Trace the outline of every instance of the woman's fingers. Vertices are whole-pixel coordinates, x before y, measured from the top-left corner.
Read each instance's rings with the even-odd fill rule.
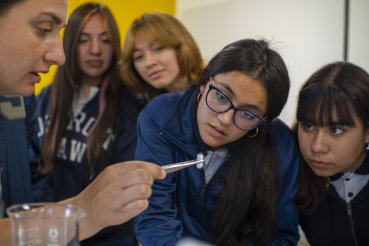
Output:
[[[76,197],[71,199],[74,204],[84,209],[86,216],[81,222],[81,238],[89,237],[105,227],[123,223],[131,219],[143,211],[148,207],[148,199],[152,193],[152,185],[155,179],[163,179],[166,175],[165,171],[159,166],[151,163],[140,161],[129,161],[111,165],[104,169],[92,183]]]

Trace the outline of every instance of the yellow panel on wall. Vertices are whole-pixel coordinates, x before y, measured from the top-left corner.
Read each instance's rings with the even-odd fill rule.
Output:
[[[133,20],[144,13],[148,11],[156,10],[174,15],[175,11],[175,0],[133,0],[98,0],[92,2],[97,2],[106,4],[110,8],[114,15],[117,21],[120,31],[122,43],[123,43],[126,32]],[[46,86],[51,83],[57,68],[56,66],[52,66],[49,73],[41,76],[42,78],[40,83],[36,85],[35,90],[36,95]],[[91,0],[69,0],[69,14],[77,7],[82,4],[87,2],[91,2]]]

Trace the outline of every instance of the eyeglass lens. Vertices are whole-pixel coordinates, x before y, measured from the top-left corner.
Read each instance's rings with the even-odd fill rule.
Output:
[[[257,115],[252,112],[248,110],[243,109],[239,109],[234,106],[228,97],[224,95],[221,91],[214,86],[210,84],[208,92],[206,96],[206,102],[208,107],[213,111],[217,113],[223,113],[228,111],[231,109],[235,110],[233,117],[234,124],[239,128],[245,130],[249,130],[253,128],[259,124],[262,120]]]

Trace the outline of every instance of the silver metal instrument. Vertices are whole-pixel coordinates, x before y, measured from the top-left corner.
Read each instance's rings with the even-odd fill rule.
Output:
[[[197,159],[195,160],[193,160],[182,162],[170,164],[161,167],[168,173],[171,173],[177,171],[178,171],[191,166],[196,165],[199,169],[203,167],[204,161],[204,156],[202,153],[198,153],[197,155]]]

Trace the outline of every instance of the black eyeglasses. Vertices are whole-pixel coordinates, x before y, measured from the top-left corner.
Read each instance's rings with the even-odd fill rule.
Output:
[[[247,131],[251,130],[257,127],[262,124],[266,124],[266,117],[262,117],[256,114],[249,110],[245,109],[236,108],[228,97],[222,93],[222,91],[212,85],[212,78],[210,78],[210,82],[208,91],[206,97],[206,103],[209,108],[213,111],[217,113],[224,113],[232,109],[234,110],[233,119],[234,124],[240,129]]]

